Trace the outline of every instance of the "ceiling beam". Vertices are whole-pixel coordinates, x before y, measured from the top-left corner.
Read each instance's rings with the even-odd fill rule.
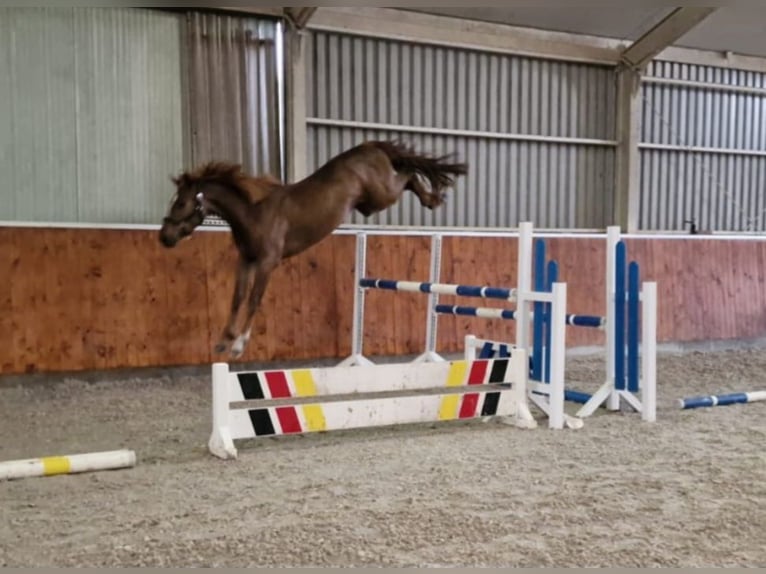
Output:
[[[284,15],[282,9],[278,7],[261,7],[244,6],[242,7],[221,7],[217,9],[231,12],[253,14],[257,16],[262,16],[281,17]],[[190,10],[194,8],[185,8]]]
[[[310,30],[336,32],[425,44],[551,59],[562,61],[574,61],[614,66],[618,64],[622,44],[614,39],[535,29],[386,8],[365,6],[352,7],[320,7],[308,26]]]
[[[318,8],[314,7],[303,7],[299,8],[293,7],[284,7],[284,13],[287,19],[299,30],[304,28]]]
[[[623,65],[635,70],[641,70],[656,56],[666,48],[670,46],[701,22],[717,9],[713,7],[679,7],[674,10],[665,18],[628,47],[622,51],[620,58]]]

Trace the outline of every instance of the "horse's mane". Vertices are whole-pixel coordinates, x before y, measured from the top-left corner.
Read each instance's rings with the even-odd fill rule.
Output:
[[[177,185],[191,185],[208,182],[221,184],[235,193],[245,201],[255,203],[263,200],[274,191],[282,186],[281,182],[271,175],[253,176],[244,173],[240,164],[220,161],[211,161],[192,170],[183,172],[179,177],[174,179]]]

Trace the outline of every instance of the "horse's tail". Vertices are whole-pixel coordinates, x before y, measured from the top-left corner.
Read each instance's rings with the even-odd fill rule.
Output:
[[[417,152],[400,142],[379,141],[374,144],[387,155],[396,171],[399,172],[416,174],[428,180],[433,191],[437,192],[444,188],[454,185],[456,177],[467,174],[467,163],[453,163],[451,160],[454,154],[435,157]]]

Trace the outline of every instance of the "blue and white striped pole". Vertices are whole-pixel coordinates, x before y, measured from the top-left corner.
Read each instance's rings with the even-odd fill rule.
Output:
[[[411,292],[431,293],[445,295],[454,295],[507,300],[515,302],[517,289],[486,286],[476,286],[406,281],[372,278],[364,278],[359,281],[360,288],[367,288]]]
[[[690,409],[704,407],[724,406],[728,405],[761,401],[766,401],[766,391],[753,391],[751,392],[743,392],[727,394],[702,396],[686,398],[677,400],[677,404],[680,409]]]
[[[517,311],[510,309],[489,308],[439,304],[435,306],[435,313],[441,314],[487,318],[513,320],[517,320]]]
[[[435,306],[435,313],[440,314],[466,316],[495,319],[518,320],[521,311],[513,309],[492,308],[454,305],[440,304]],[[579,315],[570,314],[566,316],[566,324],[572,326],[586,327],[602,329],[605,327],[605,318],[597,316]]]

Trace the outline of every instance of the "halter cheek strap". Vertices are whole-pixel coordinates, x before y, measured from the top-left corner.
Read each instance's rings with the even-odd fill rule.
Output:
[[[202,192],[201,191],[196,194],[197,208],[197,210],[201,212],[203,216],[206,215],[206,210],[203,204],[204,196]]]

